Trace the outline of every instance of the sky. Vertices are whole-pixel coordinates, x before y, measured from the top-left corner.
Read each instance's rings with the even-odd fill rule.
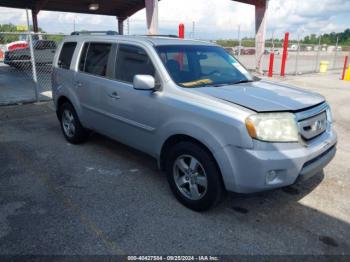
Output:
[[[221,39],[238,38],[238,28],[240,28],[240,37],[253,37],[255,29],[254,18],[254,7],[229,0],[163,0],[159,2],[159,28],[161,34],[177,34],[178,23],[185,23],[186,37],[192,37],[194,24],[194,37],[201,39]],[[350,27],[350,0],[270,0],[267,19],[267,38],[275,37],[282,38],[284,32],[289,31],[294,39],[313,33],[318,34],[333,32],[340,32]],[[115,17],[56,12],[40,11],[39,16],[39,26],[49,33],[70,33],[74,28],[74,20],[76,30],[116,30],[117,23]],[[0,8],[0,23],[12,23],[18,25],[26,25],[26,15],[24,10],[4,8]],[[141,10],[129,18],[129,34],[146,34],[145,17],[145,11]],[[127,33],[127,23],[125,23],[125,30]]]

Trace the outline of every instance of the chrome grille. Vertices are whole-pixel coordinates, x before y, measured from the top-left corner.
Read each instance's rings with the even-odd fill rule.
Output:
[[[326,110],[329,106],[327,104],[323,104],[319,106],[310,110],[305,111],[300,113],[299,117],[300,120],[298,121],[299,131],[303,139],[308,140],[312,139],[326,131],[327,127],[327,117]],[[302,117],[301,119],[300,117],[301,115]]]

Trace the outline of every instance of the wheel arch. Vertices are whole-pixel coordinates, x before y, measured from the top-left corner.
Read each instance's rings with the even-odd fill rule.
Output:
[[[214,155],[208,146],[204,143],[198,139],[192,136],[185,134],[173,134],[166,139],[162,145],[160,152],[159,159],[159,166],[161,170],[164,170],[164,164],[166,160],[167,155],[172,147],[176,145],[178,143],[186,141],[195,143],[207,151],[215,161],[220,171],[220,169],[217,160],[216,160]]]
[[[60,118],[59,114],[59,110],[62,105],[67,102],[71,104],[74,107],[73,103],[69,100],[70,99],[63,95],[59,97],[56,104],[56,114],[58,118]]]
[[[186,141],[194,143],[198,145],[206,151],[212,158],[219,172],[221,182],[223,187],[226,189],[226,185],[224,176],[219,163],[216,158],[214,154],[207,145],[198,139],[192,136],[184,134],[174,134],[167,138],[165,142],[163,144],[161,149],[158,163],[161,170],[164,171],[165,169],[166,158],[168,153],[172,147],[176,145],[178,143]]]

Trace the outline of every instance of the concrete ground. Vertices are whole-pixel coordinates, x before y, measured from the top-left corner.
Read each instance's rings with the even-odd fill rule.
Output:
[[[64,140],[50,103],[4,107],[0,109],[0,254],[183,254],[350,254],[350,106],[350,82],[338,81],[339,74],[292,77],[277,81],[294,84],[324,94],[333,108],[336,130],[339,136],[338,152],[335,158],[326,168],[324,172],[303,183],[282,189],[251,195],[229,194],[223,203],[216,208],[204,213],[196,213],[180,205],[171,194],[164,176],[157,168],[156,162],[148,156],[99,135],[93,135],[87,143],[77,146],[70,145]]]
[[[33,81],[32,72],[30,68],[17,68],[11,67],[0,62],[0,105],[8,105],[20,103],[24,103],[31,102],[35,101],[35,85]],[[47,66],[38,66],[37,70],[38,80],[38,84],[39,100],[44,101],[51,99],[51,91],[49,91],[51,88],[50,71],[51,69]]]

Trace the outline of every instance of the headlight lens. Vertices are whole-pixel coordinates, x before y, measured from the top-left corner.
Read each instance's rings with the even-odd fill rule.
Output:
[[[246,120],[246,127],[251,137],[255,139],[271,142],[298,142],[298,130],[294,114],[290,113],[262,113],[249,116]]]

